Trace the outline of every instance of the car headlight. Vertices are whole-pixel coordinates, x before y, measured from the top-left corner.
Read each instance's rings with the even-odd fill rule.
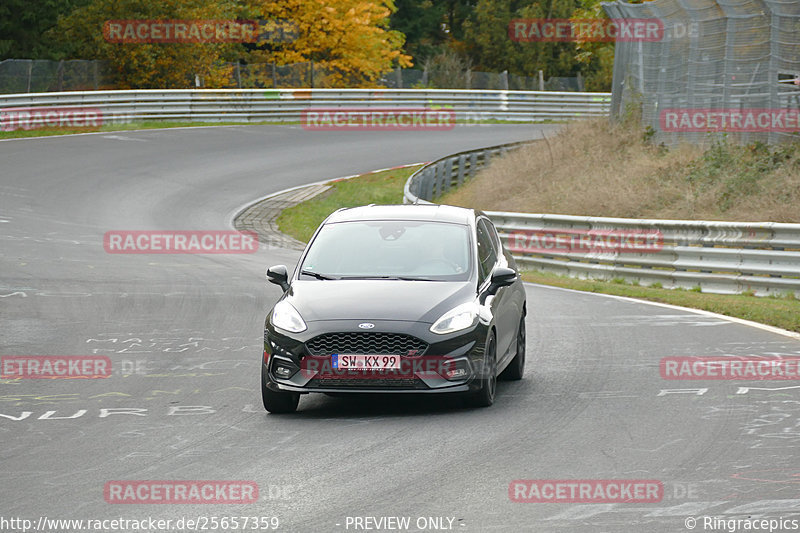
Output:
[[[271,321],[274,326],[281,329],[294,333],[298,333],[307,329],[306,324],[296,309],[287,300],[282,300],[276,304],[273,310]]]
[[[477,304],[470,302],[458,306],[445,313],[430,327],[430,331],[437,334],[446,334],[472,327],[476,322],[479,317],[479,310]]]

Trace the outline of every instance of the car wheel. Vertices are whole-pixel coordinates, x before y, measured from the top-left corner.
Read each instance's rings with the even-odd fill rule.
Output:
[[[267,371],[264,365],[262,365],[261,381],[262,397],[263,406],[269,412],[278,414],[283,413],[291,413],[296,411],[299,403],[300,394],[291,392],[277,392],[272,390],[267,387],[267,379],[268,381]]]
[[[524,314],[521,318],[517,333],[516,352],[515,356],[500,376],[502,379],[511,380],[519,380],[523,378],[526,355],[526,340],[525,317]]]
[[[487,340],[484,367],[485,377],[481,389],[470,397],[470,405],[477,407],[486,407],[491,406],[494,402],[496,391],[497,378],[496,373],[496,343],[492,332]]]

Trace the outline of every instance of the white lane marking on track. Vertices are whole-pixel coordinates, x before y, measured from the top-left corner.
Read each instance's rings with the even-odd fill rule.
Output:
[[[657,447],[653,449],[628,447],[627,449],[635,451],[656,452],[667,446],[678,443],[683,441],[685,439],[676,439],[669,442],[664,443]]]
[[[607,322],[593,322],[594,326],[614,327],[627,326],[639,326],[643,325],[658,326],[673,326],[678,325],[701,326],[707,326],[728,325],[729,322],[710,317],[697,318],[697,317],[684,314],[660,314],[656,315],[618,315],[613,317],[613,321]]]
[[[123,136],[119,135],[104,135],[103,138],[107,139],[116,140],[129,141],[144,142],[148,142],[147,140],[143,139],[128,137]]]
[[[757,328],[762,330],[800,340],[800,334],[772,326],[734,317],[731,317],[707,311],[662,303],[621,296],[581,291],[559,287],[555,287],[528,282],[525,282],[526,285],[542,288],[583,294],[593,296],[605,297],[634,303],[643,304],[688,312],[708,317],[712,317],[734,323],[751,327]]]
[[[0,298],[4,298],[12,296],[19,295],[23,297],[27,297],[27,293],[20,291],[16,291],[8,294],[0,294]]]

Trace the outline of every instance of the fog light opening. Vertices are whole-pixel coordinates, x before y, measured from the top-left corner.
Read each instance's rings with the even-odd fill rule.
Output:
[[[467,371],[463,368],[457,368],[446,371],[446,378],[451,379],[463,378],[467,376]]]
[[[285,378],[289,378],[293,373],[293,369],[282,365],[277,365],[274,372],[278,377]]]
[[[454,380],[463,380],[468,378],[470,374],[469,363],[464,359],[449,362],[444,367],[440,373],[445,379],[453,381]]]

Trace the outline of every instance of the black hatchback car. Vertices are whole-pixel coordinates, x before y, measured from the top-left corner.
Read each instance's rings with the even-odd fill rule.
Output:
[[[283,265],[268,268],[267,280],[281,286],[285,292],[266,317],[261,381],[264,409],[277,414],[296,411],[300,395],[311,392],[334,393],[462,393],[474,406],[489,406],[494,402],[497,378],[521,379],[524,371],[526,295],[512,256],[505,250],[491,221],[482,212],[444,205],[368,206],[337,210],[322,223],[310,241],[291,277]]]

